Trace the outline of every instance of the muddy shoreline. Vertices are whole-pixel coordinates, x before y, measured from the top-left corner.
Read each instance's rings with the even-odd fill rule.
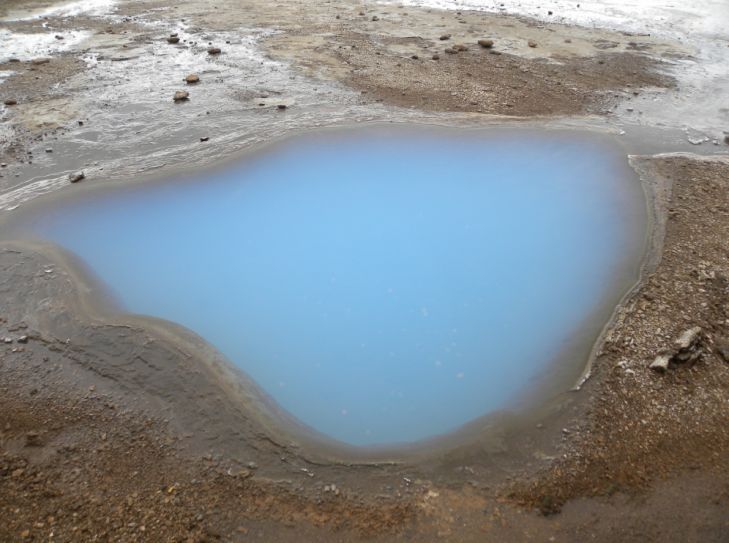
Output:
[[[432,123],[458,127],[520,124],[624,134],[626,153],[645,187],[653,221],[650,246],[640,280],[615,311],[593,351],[591,373],[580,390],[559,395],[534,418],[507,415],[499,430],[475,430],[473,439],[404,457],[333,459],[259,414],[272,406],[249,387],[232,387],[227,363],[193,334],[150,319],[125,320],[87,303],[97,295],[94,283],[78,278],[64,257],[45,247],[0,243],[0,485],[1,540],[222,541],[403,541],[527,541],[532,540],[595,541],[727,540],[725,512],[729,502],[729,283],[729,162],[721,145],[691,146],[680,132],[663,126],[631,124],[633,99],[646,94],[658,100],[676,84],[664,64],[693,54],[683,45],[661,38],[535,22],[524,17],[374,5],[282,3],[274,10],[257,2],[224,2],[214,11],[197,2],[129,1],[107,17],[80,16],[0,23],[15,32],[91,31],[84,49],[49,54],[50,61],[35,65],[30,59],[0,64],[13,74],[0,81],[0,97],[19,103],[4,107],[0,207],[2,214],[48,191],[68,192],[68,173],[84,169],[90,186],[135,179],[140,183],[197,165],[214,164],[283,136],[327,126],[376,121]],[[203,78],[183,107],[171,103],[171,92],[186,85],[172,81],[152,90],[123,80],[124,74],[155,69],[166,78],[195,69]],[[657,371],[648,366],[687,329],[701,327],[696,359]],[[222,45],[221,58],[207,58],[206,42]],[[652,154],[690,150],[719,157]],[[184,40],[179,47],[163,41],[173,30]],[[16,2],[8,7],[47,7],[49,2]],[[468,45],[453,54],[442,50],[460,42]],[[492,48],[475,43],[485,37],[495,40]],[[202,136],[213,135],[214,145],[202,146]]]

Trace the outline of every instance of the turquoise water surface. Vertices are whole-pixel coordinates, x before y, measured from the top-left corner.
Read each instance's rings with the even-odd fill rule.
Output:
[[[387,444],[412,441],[448,432],[478,417],[508,407],[559,361],[564,349],[580,333],[595,338],[604,321],[586,326],[599,304],[616,303],[626,288],[617,279],[634,272],[641,253],[645,226],[644,199],[624,157],[608,142],[579,135],[530,131],[462,132],[424,129],[401,131],[369,130],[322,133],[288,140],[223,168],[159,182],[83,192],[29,216],[21,229],[76,254],[104,283],[125,311],[167,319],[191,329],[218,349],[290,414],[326,436],[354,445]]]

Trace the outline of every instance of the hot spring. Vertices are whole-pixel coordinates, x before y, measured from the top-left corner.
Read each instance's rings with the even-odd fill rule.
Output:
[[[370,128],[319,132],[287,139],[220,168],[123,186],[68,187],[65,196],[17,211],[5,230],[14,238],[49,242],[76,256],[107,290],[118,311],[166,319],[190,329],[212,345],[290,415],[314,431],[350,445],[386,445],[416,441],[454,431],[466,423],[518,404],[556,374],[569,376],[562,390],[573,385],[610,313],[636,279],[643,255],[647,221],[644,193],[622,150],[609,138],[569,132],[526,130],[451,130],[415,127],[403,129]]]

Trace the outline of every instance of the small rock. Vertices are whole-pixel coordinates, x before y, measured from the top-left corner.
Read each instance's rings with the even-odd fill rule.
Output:
[[[209,141],[209,137],[201,137],[200,140],[200,142],[205,142]]]
[[[14,99],[7,99],[5,100],[4,101],[4,105],[9,106],[17,105],[17,101]]]
[[[17,342],[23,344],[27,344],[29,339],[27,335],[21,335],[17,340]]]
[[[76,183],[81,181],[86,178],[84,172],[77,172],[79,173],[75,173],[69,174],[69,181],[72,183]]]
[[[63,36],[59,35],[55,35],[55,39],[58,40],[63,40],[64,38]]]
[[[47,153],[52,153],[53,151],[53,149],[51,148],[46,148],[45,151]]]
[[[175,44],[179,43],[180,39],[178,36],[171,36],[167,37],[167,42],[171,44]]]
[[[3,337],[3,343],[7,344],[11,344],[13,343],[13,339],[9,337],[5,337],[4,339]]]
[[[724,138],[724,143],[728,145],[729,145],[729,133],[725,133]]]
[[[444,51],[445,53],[450,54],[457,54],[458,52],[456,49],[452,48],[446,48]]]
[[[451,34],[443,34],[445,35],[441,35],[439,39],[442,41],[445,41],[450,39],[451,38]]]
[[[278,110],[286,110],[288,106],[285,104],[278,104],[277,107]]]
[[[463,44],[457,44],[453,46],[453,50],[454,49],[459,52],[467,51],[469,49]]]
[[[494,41],[490,39],[481,39],[477,42],[481,47],[489,49],[493,47],[494,43]]]
[[[373,16],[371,20],[374,21],[378,21],[379,19],[379,17],[375,15],[376,16]]]
[[[528,41],[528,46],[531,48],[535,48],[537,47],[537,43],[535,41],[531,40]]]
[[[33,447],[41,445],[40,438],[40,433],[32,431],[26,434],[26,447]]]
[[[200,80],[199,76],[196,74],[188,74],[185,79],[186,83],[190,84],[194,84],[199,82]]]
[[[46,64],[50,62],[50,58],[38,58],[31,60],[31,64],[34,65],[41,65]]]
[[[659,354],[650,365],[649,368],[656,371],[663,372],[667,371],[669,367],[670,360],[671,358],[669,354]]]
[[[186,91],[176,91],[173,97],[173,101],[176,102],[187,101],[189,98],[189,93]]]
[[[217,47],[211,47],[206,51],[211,55],[217,55],[221,53],[221,49]]]
[[[419,58],[419,56],[417,55],[413,55],[412,54],[411,59],[416,60],[420,59]]]
[[[441,57],[437,54],[432,55],[432,60],[439,60],[440,58]]]

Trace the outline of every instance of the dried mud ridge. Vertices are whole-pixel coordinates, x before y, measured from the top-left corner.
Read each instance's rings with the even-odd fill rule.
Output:
[[[674,157],[640,160],[639,169],[657,183],[657,208],[666,212],[662,257],[610,327],[578,406],[548,435],[559,444],[555,458],[524,469],[494,462],[496,453],[478,449],[421,465],[330,465],[305,458],[295,445],[275,442],[244,410],[231,410],[225,390],[188,355],[135,327],[75,320],[69,298],[75,288],[70,277],[41,255],[9,249],[0,250],[0,512],[0,540],[109,541],[350,541],[365,538],[377,541],[525,541],[553,536],[559,541],[663,541],[673,533],[703,541],[726,541],[726,511],[729,504],[729,344],[729,163]],[[649,368],[656,356],[666,351],[677,353],[676,339],[694,326],[702,329],[686,351],[661,372]]]

